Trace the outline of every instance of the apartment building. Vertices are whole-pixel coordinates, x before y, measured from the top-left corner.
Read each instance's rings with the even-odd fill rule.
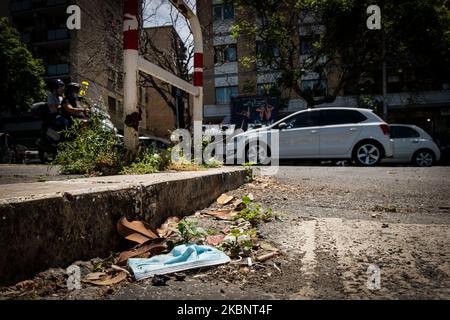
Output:
[[[45,80],[49,81],[58,77],[67,83],[73,81],[77,82],[88,81],[90,85],[86,96],[94,102],[99,103],[108,109],[114,123],[120,127],[122,123],[123,110],[122,39],[122,0],[113,0],[107,1],[93,0],[7,0],[0,5],[0,15],[9,17],[13,25],[20,33],[23,41],[29,48],[35,57],[42,59],[46,69]],[[67,29],[66,23],[69,16],[66,12],[67,8],[71,3],[79,6],[81,10],[81,30],[71,30]]]
[[[21,35],[23,42],[27,44],[35,57],[42,59],[46,70],[45,81],[59,78],[66,82],[90,82],[86,96],[91,102],[99,103],[106,108],[118,130],[123,130],[123,81],[122,8],[123,0],[10,0],[1,2],[0,11],[1,16],[8,16]],[[183,119],[190,119],[189,99],[183,93],[160,81],[156,82],[168,97],[164,99],[154,87],[146,85],[140,87],[140,106],[142,111],[141,134],[150,134],[168,138],[170,130],[183,125]],[[159,49],[159,54],[167,57],[166,61],[175,61],[176,51],[183,52],[184,45],[172,25],[145,29],[154,46]],[[70,4],[77,4],[81,10],[81,30],[67,30],[66,22],[69,16],[65,11]],[[154,55],[148,54],[145,58],[157,64],[161,63]],[[173,105],[177,106],[176,111],[169,107],[168,101]]]
[[[187,94],[169,84],[156,79],[154,85],[148,81],[143,82],[141,77],[140,99],[142,114],[142,118],[140,126],[141,132],[165,138],[169,138],[171,132],[176,128],[185,127],[186,121],[192,116],[192,101]],[[146,38],[142,44],[146,50],[145,58],[150,61],[175,74],[180,72],[177,68],[177,63],[181,63],[186,49],[183,42],[173,26],[170,25],[150,28],[145,28]]]
[[[253,55],[260,50],[264,50],[265,44],[254,38],[240,36],[238,40],[231,38],[230,28],[235,21],[251,19],[252,14],[240,12],[218,0],[197,0],[197,12],[203,28],[205,57],[204,58],[204,115],[205,123],[221,123],[229,117],[231,112],[230,101],[233,96],[257,95],[266,93],[276,79],[278,75],[274,68],[256,64],[247,68],[239,62],[245,56]],[[407,78],[401,78],[395,73],[395,69],[388,66],[387,79],[388,95],[384,97],[388,106],[389,114],[388,121],[393,122],[412,123],[422,127],[435,136],[450,143],[450,83],[436,83],[426,91],[420,92],[408,92],[403,90],[404,84],[409,81],[414,80],[414,76]],[[299,14],[299,24],[298,33],[292,36],[298,40],[299,51],[299,59],[306,59],[312,43],[319,34],[325,31],[319,20],[308,14]],[[303,89],[314,88],[318,96],[336,88],[338,73],[330,73],[326,79],[318,80],[318,75],[313,72],[309,72],[302,77]],[[334,106],[338,107],[343,106],[356,107],[360,105],[359,97],[353,92],[342,90],[334,102],[322,104],[321,107]],[[304,100],[292,93],[288,105],[279,111],[281,116],[306,108],[307,104]],[[381,71],[370,79],[373,87],[371,94],[373,98],[379,101],[383,99],[381,93]]]
[[[232,97],[252,96],[263,95],[270,91],[280,74],[273,68],[259,63],[241,64],[241,58],[255,56],[256,52],[267,50],[267,45],[258,39],[242,35],[238,40],[231,37],[230,28],[236,20],[250,20],[253,15],[246,12],[239,12],[229,5],[225,5],[219,0],[197,0],[197,12],[203,28],[205,58],[204,59],[204,88],[205,98],[204,112],[205,122],[219,123],[230,115],[230,102]],[[309,17],[302,17],[300,23],[301,27],[293,37],[298,41],[300,54],[299,59],[304,58],[314,36],[323,32],[320,23]],[[323,94],[334,85],[335,76],[331,74],[327,80],[320,80],[317,74],[310,72],[303,77],[302,85],[306,88],[320,87],[319,93]],[[306,103],[293,93],[291,93],[288,107],[283,110],[281,115],[295,111],[306,107]]]

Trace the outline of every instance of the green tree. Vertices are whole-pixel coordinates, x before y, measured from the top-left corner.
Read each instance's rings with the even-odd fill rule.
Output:
[[[278,70],[281,74],[278,80],[278,86],[285,92],[294,91],[307,102],[310,107],[326,102],[332,102],[338,94],[373,93],[381,88],[381,84],[372,80],[380,77],[382,61],[386,61],[389,67],[402,76],[424,80],[412,82],[406,90],[424,90],[433,78],[436,83],[448,82],[449,78],[450,36],[450,17],[447,0],[380,0],[375,3],[381,7],[382,19],[382,30],[369,30],[366,25],[368,17],[367,8],[374,1],[364,0],[225,0],[234,5],[241,18],[232,26],[232,32],[235,37],[248,37],[261,40],[267,47],[263,50],[257,50],[254,56],[241,57],[241,63],[246,63],[250,68],[259,61]],[[302,84],[305,75],[311,71],[316,73],[319,80],[327,80],[332,74],[334,79],[330,89],[322,98],[315,97],[315,89]],[[298,30],[306,31],[312,27],[312,33],[298,36]],[[299,24],[306,16],[309,24]],[[302,45],[301,42],[308,42],[308,46]],[[300,56],[306,51],[307,55]]]
[[[34,58],[31,53],[21,41],[19,33],[10,24],[7,18],[4,17],[0,19],[0,94],[1,98],[0,111],[10,111],[14,113],[21,113],[27,110],[34,102],[42,100],[45,96],[45,84],[42,77],[44,73],[44,68],[41,61]]]

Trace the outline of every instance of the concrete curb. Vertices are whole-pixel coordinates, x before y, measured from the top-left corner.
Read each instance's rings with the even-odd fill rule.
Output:
[[[13,197],[22,186],[16,185],[4,185],[0,195],[0,240],[0,284],[9,284],[26,279],[41,271],[54,267],[66,267],[75,261],[108,256],[111,251],[120,249],[121,240],[116,230],[116,223],[124,215],[130,220],[144,220],[154,227],[158,226],[168,217],[174,215],[185,216],[210,205],[221,193],[237,188],[246,182],[247,169],[225,168],[206,171],[135,176],[109,177],[41,183],[20,184],[29,189],[41,187],[44,191],[25,194],[21,197]]]

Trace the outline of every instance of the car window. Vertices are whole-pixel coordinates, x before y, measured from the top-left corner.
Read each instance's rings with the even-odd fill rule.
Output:
[[[415,130],[409,127],[397,126],[391,126],[390,128],[390,132],[391,138],[395,139],[398,138],[415,138],[420,137],[420,134]]]
[[[284,122],[287,124],[287,129],[318,126],[319,124],[319,115],[320,115],[319,111],[306,111],[308,112],[303,112],[291,117]]]
[[[361,113],[357,111],[353,110],[322,110],[322,126],[333,125],[345,124],[356,123],[364,122],[367,118]]]

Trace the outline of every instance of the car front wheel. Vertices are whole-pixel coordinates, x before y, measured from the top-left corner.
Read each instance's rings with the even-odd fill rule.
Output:
[[[358,145],[355,149],[353,158],[354,162],[358,165],[367,166],[372,166],[378,164],[380,161],[382,156],[381,149],[376,143],[370,142],[363,142]]]
[[[245,159],[246,162],[253,162],[257,164],[265,165],[269,165],[271,162],[271,151],[269,145],[268,147],[265,143],[257,142],[259,143],[251,144],[246,146]]]
[[[431,151],[425,150],[420,150],[414,154],[413,159],[413,163],[418,166],[421,167],[429,167],[433,165],[434,161],[434,155]]]

